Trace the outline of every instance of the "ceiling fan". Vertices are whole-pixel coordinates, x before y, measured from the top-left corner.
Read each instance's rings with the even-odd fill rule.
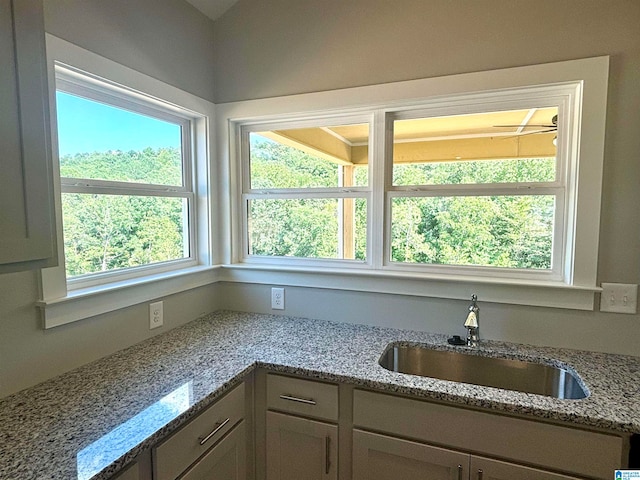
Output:
[[[556,132],[558,128],[557,124],[558,120],[558,116],[556,113],[551,120],[551,124],[535,124],[513,125],[496,125],[493,127],[500,128],[517,128],[522,129],[533,128],[537,128],[540,130],[533,131],[513,133],[515,134],[512,136],[519,136],[545,133]]]

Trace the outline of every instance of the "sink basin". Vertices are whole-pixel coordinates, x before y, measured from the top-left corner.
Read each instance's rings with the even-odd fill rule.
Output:
[[[420,346],[390,345],[380,359],[379,364],[387,370],[402,373],[471,384],[493,387],[548,396],[561,399],[585,399],[588,394],[573,373],[567,370],[553,366],[514,359],[487,357],[446,350],[436,350]]]

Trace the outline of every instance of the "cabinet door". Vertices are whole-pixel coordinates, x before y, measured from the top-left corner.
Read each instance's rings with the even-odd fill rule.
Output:
[[[466,480],[468,475],[469,455],[427,445],[378,434],[354,430],[353,435],[353,480]]]
[[[243,421],[234,428],[234,429],[199,460],[181,477],[181,480],[246,480],[246,445],[245,422]]]
[[[55,252],[52,175],[51,171],[49,119],[43,13],[41,0],[0,0],[0,96],[0,138],[2,142],[0,188],[0,273],[5,272],[48,266],[54,262]]]
[[[267,480],[337,480],[337,426],[307,419],[290,416],[269,411],[266,415],[267,467]]]
[[[472,456],[470,470],[471,471],[470,480],[511,480],[515,479],[522,480],[579,480],[578,477],[569,476],[565,475],[548,472],[541,470],[501,461],[493,460],[480,457]]]

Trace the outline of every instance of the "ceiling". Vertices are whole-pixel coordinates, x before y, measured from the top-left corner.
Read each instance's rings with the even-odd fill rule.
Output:
[[[192,5],[208,17],[215,20],[221,16],[239,0],[185,0]]]
[[[549,157],[556,156],[555,138],[558,129],[552,122],[553,117],[559,113],[555,107],[516,110],[398,120],[394,121],[394,162],[415,163],[446,161]],[[322,127],[305,128],[259,132],[261,136],[337,163],[347,165],[368,164],[369,124],[353,124]]]

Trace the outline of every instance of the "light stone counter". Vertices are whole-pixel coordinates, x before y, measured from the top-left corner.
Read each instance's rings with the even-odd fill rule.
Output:
[[[475,353],[550,362],[574,369],[591,393],[585,400],[562,400],[536,395],[394,373],[379,366],[377,361],[388,343],[398,341],[425,343],[437,348],[450,349],[444,335],[288,317],[231,312],[217,312],[41,384],[0,400],[0,478],[4,480],[37,480],[104,479],[213,402],[257,367],[371,388],[482,408],[599,429],[640,433],[640,357],[635,357],[492,342],[486,342]]]

